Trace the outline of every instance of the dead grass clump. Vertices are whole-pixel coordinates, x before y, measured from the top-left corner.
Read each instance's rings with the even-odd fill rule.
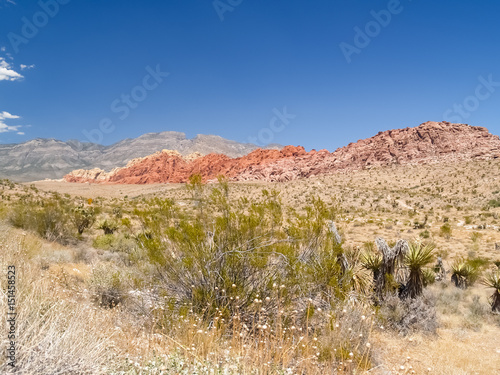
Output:
[[[50,276],[41,274],[38,264],[28,261],[27,254],[22,243],[22,237],[9,231],[9,239],[0,242],[0,264],[3,269],[7,269],[7,265],[15,265],[16,269],[16,358],[16,366],[13,371],[3,355],[0,360],[0,372],[22,374],[103,374],[113,363],[115,354],[112,339],[114,332],[113,327],[101,313],[85,304],[81,304],[65,295]],[[7,311],[7,294],[2,294],[0,298],[0,311]],[[8,326],[4,323],[0,328],[0,336],[7,337]],[[5,353],[8,346],[6,341],[1,341],[0,350]],[[1,288],[6,290],[6,278],[1,278]],[[6,230],[2,227],[2,232],[6,234]]]
[[[106,308],[114,308],[123,302],[126,296],[124,285],[124,276],[112,263],[99,263],[92,271],[90,282],[94,301],[100,306]]]
[[[432,292],[428,290],[424,290],[423,294],[417,298],[409,299],[401,299],[395,295],[389,296],[385,299],[379,310],[379,317],[383,325],[394,330],[400,334],[405,335],[416,332],[435,334],[438,327],[438,322],[436,312],[436,299]]]

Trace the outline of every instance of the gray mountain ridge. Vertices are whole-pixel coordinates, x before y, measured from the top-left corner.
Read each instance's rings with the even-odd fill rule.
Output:
[[[183,156],[197,151],[202,154],[217,153],[223,154],[233,157],[240,157],[260,147],[254,144],[237,142],[214,135],[207,135],[199,134],[193,138],[187,138],[185,133],[173,131],[166,131],[158,133],[147,133],[135,138],[128,138],[108,146],[74,140],[63,141],[55,139],[38,138],[19,144],[0,144],[0,178],[6,178],[20,182],[24,182],[48,179],[60,179],[66,174],[76,169],[85,169],[100,168],[108,171],[116,167],[124,167],[130,159],[146,156],[165,149],[178,150]],[[279,149],[283,146],[276,144],[271,144],[262,148]]]

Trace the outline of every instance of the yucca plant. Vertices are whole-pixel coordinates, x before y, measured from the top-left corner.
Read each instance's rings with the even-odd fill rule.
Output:
[[[103,230],[105,235],[113,234],[118,228],[118,224],[114,221],[105,219],[105,220],[100,222],[97,227],[98,229]]]
[[[425,276],[423,268],[433,261],[433,251],[435,247],[433,244],[423,244],[418,242],[408,244],[408,250],[405,255],[404,260],[405,267],[408,267],[409,273],[409,277],[406,286],[406,290],[410,298],[415,298],[422,294],[425,282]]]
[[[435,271],[434,270],[430,268],[427,268],[423,270],[424,283],[424,287],[425,287],[432,284],[436,281],[437,276]]]
[[[379,250],[382,254],[380,269],[377,274],[377,278],[375,281],[375,288],[376,296],[379,301],[383,300],[386,293],[395,290],[399,285],[399,281],[397,273],[399,265],[401,264],[408,249],[408,243],[404,240],[399,240],[391,247],[381,238],[376,238],[376,244]]]
[[[482,281],[482,284],[495,290],[491,297],[491,301],[492,311],[496,312],[500,312],[500,271],[498,271],[489,273]]]
[[[479,275],[479,271],[478,267],[472,264],[466,259],[460,258],[453,263],[451,267],[452,274],[451,281],[455,283],[455,286],[460,288],[465,289],[473,284],[477,279]]]
[[[374,283],[376,282],[380,274],[382,263],[382,255],[380,254],[375,253],[371,252],[368,252],[363,254],[361,258],[361,262],[362,266],[368,270],[372,271],[373,275],[373,279]]]

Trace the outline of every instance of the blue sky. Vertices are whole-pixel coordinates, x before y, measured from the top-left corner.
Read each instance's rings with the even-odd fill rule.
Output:
[[[46,0],[38,1],[0,0],[0,143],[19,143],[37,137],[88,140],[109,144],[145,133],[172,130],[184,132],[190,137],[200,134],[215,134],[242,142],[294,144],[311,149],[334,149],[385,130],[417,125],[428,120],[460,122],[487,127],[493,133],[500,134],[499,102],[500,98],[500,1],[394,0],[389,1],[325,0],[308,1],[280,0],[135,0]]]

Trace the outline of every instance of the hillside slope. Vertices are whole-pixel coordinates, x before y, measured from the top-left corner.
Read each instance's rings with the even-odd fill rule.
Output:
[[[87,182],[141,184],[154,183],[173,183],[186,182],[192,174],[200,173],[205,181],[214,179],[219,175],[224,175],[235,181],[260,180],[265,181],[285,181],[344,170],[352,170],[397,164],[428,163],[444,161],[467,160],[481,158],[496,158],[500,153],[500,138],[489,133],[487,128],[443,122],[426,122],[417,127],[384,131],[370,138],[359,141],[338,149],[332,153],[325,150],[306,152],[303,147],[287,146],[280,150],[268,150],[258,149],[242,157],[232,158],[227,155],[213,153],[205,156],[185,158],[181,154],[166,150],[131,162],[124,168],[117,168],[108,173],[100,169],[88,170],[76,170],[64,177],[67,182]]]

